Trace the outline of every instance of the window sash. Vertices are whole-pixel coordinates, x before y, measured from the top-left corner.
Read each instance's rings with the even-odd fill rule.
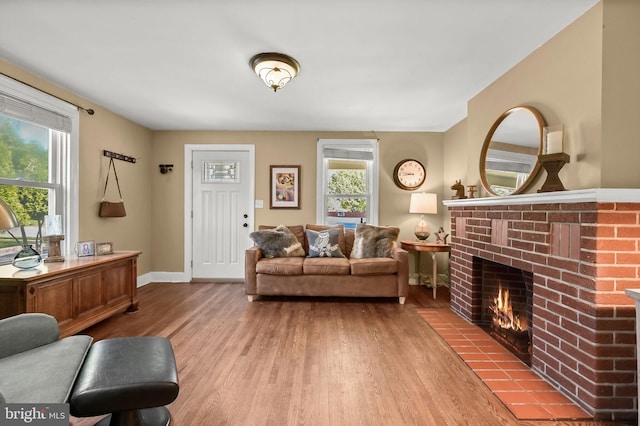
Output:
[[[319,139],[317,147],[317,185],[318,201],[316,216],[316,223],[321,224],[327,224],[329,199],[341,196],[345,198],[366,198],[366,221],[371,224],[378,224],[378,139]],[[332,159],[357,160],[366,160],[366,194],[329,194],[328,188],[329,178],[329,164]]]

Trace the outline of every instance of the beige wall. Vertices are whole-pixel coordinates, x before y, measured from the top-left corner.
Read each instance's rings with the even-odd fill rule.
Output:
[[[604,0],[603,27],[603,81],[602,120],[602,187],[636,188],[640,186],[640,168],[637,163],[640,157],[640,0]]]
[[[256,162],[256,198],[264,201],[264,208],[255,210],[255,225],[268,224],[299,224],[316,223],[316,147],[318,138],[379,138],[380,162],[380,178],[379,182],[380,198],[379,223],[401,226],[401,238],[413,238],[412,230],[418,218],[408,213],[410,193],[396,187],[392,179],[392,172],[398,161],[407,158],[416,158],[427,167],[427,180],[420,190],[437,193],[442,199],[443,149],[443,133],[379,133],[375,136],[370,132],[247,132],[199,131],[159,131],[153,133],[153,164],[170,163],[175,165],[173,173],[162,175],[155,169],[151,176],[153,212],[152,219],[153,271],[172,272],[183,271],[184,245],[184,149],[185,144],[251,144],[255,146]],[[301,165],[301,210],[269,210],[269,165]],[[439,215],[428,218],[433,229],[440,226],[444,211],[441,207]]]
[[[149,175],[149,166],[151,158],[151,132],[144,128],[49,82],[25,71],[5,61],[0,60],[0,72],[21,81],[73,103],[96,110],[92,117],[80,111],[79,161],[79,240],[112,241],[116,250],[142,250],[138,265],[138,273],[143,274],[151,271],[150,205],[151,201]],[[105,149],[138,158],[137,164],[133,164],[117,161],[117,168],[127,212],[126,218],[103,219],[97,216],[98,207],[102,196],[107,160],[101,153]],[[76,241],[65,241],[65,244],[75,245]]]
[[[548,125],[563,124],[565,131],[565,150],[571,157],[571,163],[561,170],[560,176],[566,188],[575,189],[601,187],[601,156],[602,54],[602,4],[598,4],[576,21],[515,66],[468,102],[468,116],[466,120],[467,135],[466,146],[460,146],[459,130],[457,126],[447,132],[445,140],[449,140],[452,132],[457,142],[455,151],[446,149],[446,164],[458,170],[461,161],[460,154],[465,153],[468,157],[466,173],[459,172],[465,184],[476,184],[480,188],[479,158],[484,140],[493,123],[504,111],[519,105],[528,105],[539,109]],[[546,174],[543,170],[528,192],[535,192],[542,184]],[[482,190],[479,196],[487,196],[486,191]]]

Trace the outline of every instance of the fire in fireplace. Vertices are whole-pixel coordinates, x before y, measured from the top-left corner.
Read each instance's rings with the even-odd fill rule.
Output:
[[[482,271],[482,288],[484,311],[482,317],[485,328],[490,335],[528,365],[531,365],[532,345],[531,309],[533,277],[531,273],[505,265],[483,260]]]
[[[500,282],[498,288],[498,293],[489,304],[489,310],[491,311],[492,319],[490,326],[490,334],[497,340],[523,361],[529,365],[531,364],[531,342],[526,312],[513,309],[513,304],[510,298],[508,289],[503,290]]]

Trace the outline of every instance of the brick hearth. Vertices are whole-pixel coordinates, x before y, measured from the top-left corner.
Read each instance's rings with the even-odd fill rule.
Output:
[[[531,272],[533,276],[533,307],[532,368],[598,420],[626,420],[637,418],[637,389],[635,315],[634,301],[624,294],[626,288],[640,288],[640,190],[595,189],[502,197],[444,201],[451,214],[451,310],[473,323],[481,321],[481,267],[483,259]]]

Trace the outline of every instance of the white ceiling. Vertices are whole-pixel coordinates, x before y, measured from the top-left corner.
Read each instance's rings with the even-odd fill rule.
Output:
[[[465,117],[467,101],[595,4],[597,0],[417,0],[233,0],[0,0],[0,57],[150,129],[231,130],[445,131]],[[299,60],[302,73],[282,90],[274,94],[252,71],[247,63],[254,54],[269,51],[283,52]]]

